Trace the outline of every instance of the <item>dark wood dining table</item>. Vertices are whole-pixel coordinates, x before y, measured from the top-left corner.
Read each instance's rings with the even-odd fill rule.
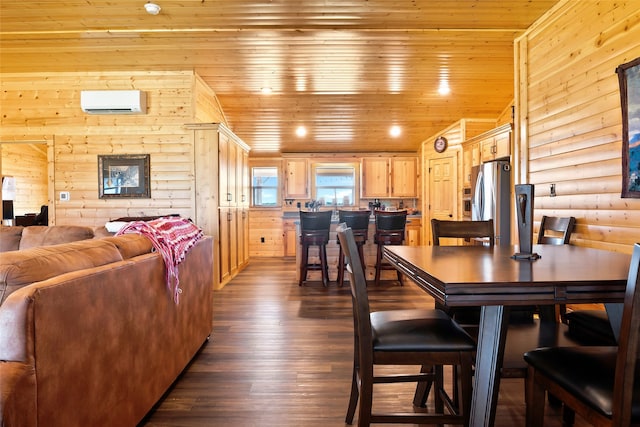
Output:
[[[631,255],[627,254],[570,245],[533,245],[533,252],[541,256],[536,260],[517,260],[511,257],[518,251],[516,246],[386,246],[383,251],[384,258],[407,276],[437,301],[447,306],[482,306],[478,339],[473,397],[471,407],[470,426],[492,426],[494,422],[500,378],[500,366],[503,359],[509,306],[593,303],[605,303],[613,328],[616,334],[621,320],[622,306]]]

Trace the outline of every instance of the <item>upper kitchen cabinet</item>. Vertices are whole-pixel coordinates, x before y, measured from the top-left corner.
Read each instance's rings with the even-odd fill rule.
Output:
[[[484,162],[502,158],[509,157],[511,153],[511,138],[512,128],[510,122],[484,134],[480,142],[481,150],[481,160]]]
[[[368,157],[362,158],[361,177],[361,198],[376,198],[395,197],[400,198],[413,197],[417,197],[417,181],[418,183],[417,157],[406,156],[408,157]]]
[[[367,157],[362,158],[361,175],[361,198],[376,198],[387,197],[389,194],[389,157]]]
[[[285,199],[308,199],[309,195],[308,174],[309,174],[308,161],[307,159],[286,159],[285,166]]]
[[[391,184],[390,197],[417,197],[418,190],[417,187],[418,178],[417,157],[392,157],[390,160],[391,165],[390,169],[391,173]]]

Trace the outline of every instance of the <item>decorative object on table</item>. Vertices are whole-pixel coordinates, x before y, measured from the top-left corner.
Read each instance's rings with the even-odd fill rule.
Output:
[[[150,154],[142,154],[140,155],[98,155],[99,196],[101,199],[116,198],[150,198]]]
[[[640,198],[640,124],[637,119],[640,108],[640,58],[635,58],[637,59],[621,65],[616,68],[619,80],[621,100],[622,118],[622,176],[623,180],[622,185],[622,192],[621,196],[624,198]]]
[[[534,195],[534,184],[519,184],[515,186],[516,207],[519,242],[519,252],[513,255],[513,258],[519,260],[535,260],[540,257],[537,253],[533,253],[532,249],[533,237],[533,217]]]

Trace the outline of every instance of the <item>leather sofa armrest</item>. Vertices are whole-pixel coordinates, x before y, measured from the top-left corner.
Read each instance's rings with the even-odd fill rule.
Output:
[[[0,361],[0,425],[5,426],[15,426],[34,427],[37,425],[36,399],[36,383],[35,372],[33,366],[19,362],[14,362]]]

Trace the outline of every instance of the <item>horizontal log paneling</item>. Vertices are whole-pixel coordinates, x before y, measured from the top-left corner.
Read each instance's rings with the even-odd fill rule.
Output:
[[[523,45],[527,54],[519,59],[525,81],[519,83],[526,90],[524,110],[517,113],[520,121],[527,117],[527,134],[522,138],[527,144],[526,159],[529,173],[527,181],[536,185],[535,211],[536,221],[542,215],[575,216],[578,222],[571,242],[581,245],[630,252],[633,243],[640,240],[640,199],[621,199],[621,120],[619,88],[615,67],[640,55],[640,3],[635,1],[607,2],[578,2],[563,0],[555,7],[553,12],[533,25],[523,39],[516,41],[516,49]],[[556,197],[550,197],[550,186],[556,184]]]
[[[23,215],[27,213],[39,213],[42,205],[46,205],[48,200],[47,153],[46,143],[39,144],[23,143],[3,143],[0,149],[2,167],[0,175],[14,177],[16,182],[16,189],[14,201],[14,215]]]
[[[194,194],[195,190],[193,134],[183,125],[194,122],[195,108],[203,109],[198,114],[202,121],[212,122],[223,117],[214,93],[206,88],[192,71],[158,72],[140,72],[67,73],[41,74],[4,74],[1,82],[3,111],[1,134],[2,140],[16,139],[11,135],[23,135],[27,133],[55,135],[52,147],[53,175],[49,184],[54,194],[56,224],[100,225],[111,219],[123,216],[140,216],[177,213],[187,217],[194,217]],[[150,154],[150,179],[151,199],[98,199],[98,155],[119,155],[123,154]],[[87,115],[80,110],[80,90],[88,90],[125,89],[138,89],[147,92],[147,114],[127,115]],[[69,201],[60,203],[58,195],[62,190],[70,193]]]
[[[273,256],[280,257],[284,256],[284,235],[282,213],[280,210],[269,210],[251,209],[249,217],[249,224],[250,234],[249,251],[250,257],[269,257]],[[262,236],[266,241],[261,242]]]

